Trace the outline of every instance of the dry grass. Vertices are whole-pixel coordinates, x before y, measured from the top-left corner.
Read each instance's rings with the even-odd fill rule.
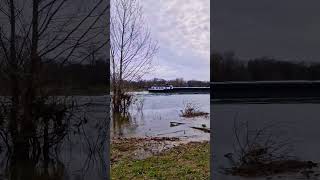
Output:
[[[144,159],[136,159],[131,156],[124,156],[116,161],[112,163],[111,169],[111,173],[112,179],[157,179],[209,179],[210,172],[209,167],[209,161],[210,157],[209,148],[209,142],[203,142],[201,143],[194,143],[182,144],[178,146],[165,150],[155,155],[148,157]],[[136,145],[128,143],[130,141],[125,141],[123,149],[126,149],[132,151],[132,147],[136,146]],[[112,146],[112,153],[118,152],[119,144]],[[133,139],[132,143],[136,142]]]

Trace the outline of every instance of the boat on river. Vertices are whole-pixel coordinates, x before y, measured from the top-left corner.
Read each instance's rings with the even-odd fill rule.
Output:
[[[211,91],[212,95],[211,98],[216,99],[246,99],[244,98],[257,99],[269,98],[276,99],[307,99],[305,98],[314,99],[320,99],[320,81],[297,80],[295,81],[247,81],[231,82],[233,81],[225,82],[211,82]]]
[[[196,93],[194,94],[210,93],[210,87],[174,87],[171,85],[168,85],[164,86],[153,86],[149,88],[148,89],[149,92],[154,93],[192,93],[190,94]]]

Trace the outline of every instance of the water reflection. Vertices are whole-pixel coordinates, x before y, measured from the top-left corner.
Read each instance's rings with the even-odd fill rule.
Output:
[[[44,159],[36,161],[33,159],[26,159],[22,160],[18,158],[10,157],[6,158],[4,158],[1,163],[2,169],[4,164],[5,164],[6,171],[4,175],[2,175],[2,178],[7,179],[15,180],[26,179],[43,180],[41,179],[56,180],[60,180],[64,179],[68,176],[66,170],[65,166],[62,162],[55,158],[51,158],[47,157]]]
[[[106,179],[107,175],[107,155],[106,155],[109,121],[108,113],[109,107],[107,99],[103,96],[97,97],[75,97],[68,100],[68,103],[59,103],[56,98],[55,101],[43,103],[39,106],[34,105],[34,112],[39,115],[35,120],[28,124],[28,131],[22,131],[22,127],[18,126],[16,135],[9,133],[11,127],[6,120],[5,111],[2,111],[1,133],[0,156],[1,160],[0,165],[1,170],[0,175],[0,179],[17,180],[33,179],[56,180],[72,179],[76,180],[89,179]]]
[[[113,114],[112,116],[114,124],[113,122],[113,129],[115,133],[116,136],[123,136],[124,134],[124,130],[126,125],[128,125],[132,124],[132,118],[130,113],[122,114],[120,114],[116,113],[118,114]]]

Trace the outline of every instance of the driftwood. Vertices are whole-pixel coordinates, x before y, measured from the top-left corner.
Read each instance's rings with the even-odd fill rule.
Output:
[[[210,133],[210,129],[209,128],[199,127],[191,127],[191,128],[203,131],[207,133]]]
[[[185,135],[185,130],[180,130],[178,131],[177,131],[166,133],[157,134],[157,136],[164,135],[177,133],[182,132],[184,132]]]
[[[170,122],[170,127],[173,127],[185,124],[186,123],[174,122]]]

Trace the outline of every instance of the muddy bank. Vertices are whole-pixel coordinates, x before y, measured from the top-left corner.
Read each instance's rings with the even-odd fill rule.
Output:
[[[112,153],[111,154],[111,162],[113,163],[125,158],[129,158],[134,160],[138,160],[145,159],[154,155],[157,155],[163,152],[171,149],[178,146],[187,144],[192,143],[184,139],[173,137],[147,137],[145,138],[113,138],[111,144]]]

